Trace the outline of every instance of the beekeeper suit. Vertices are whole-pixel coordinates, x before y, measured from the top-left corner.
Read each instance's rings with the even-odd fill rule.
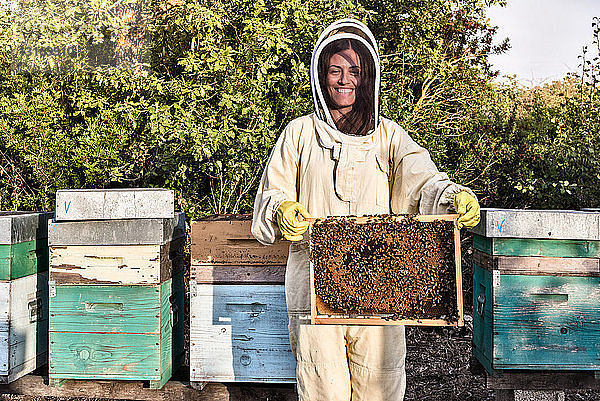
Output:
[[[255,200],[252,227],[253,234],[262,244],[271,244],[285,237],[292,240],[286,269],[285,287],[291,346],[297,362],[297,383],[300,400],[370,400],[403,400],[405,388],[405,339],[403,326],[356,326],[310,325],[309,265],[308,238],[304,232],[308,224],[299,215],[320,217],[398,213],[442,214],[458,210],[469,217],[459,225],[476,225],[479,217],[479,207],[471,190],[450,181],[447,175],[438,171],[426,150],[413,141],[397,123],[378,115],[380,74],[378,50],[372,34],[366,26],[353,19],[337,21],[325,30],[316,43],[311,62],[311,83],[315,112],[291,121],[277,140],[265,168]],[[362,97],[372,100],[371,114],[364,120],[369,123],[361,135],[344,133],[337,128],[331,97],[358,96],[358,87],[371,91]],[[357,82],[346,85],[342,76],[338,83],[325,82],[320,64],[326,63],[320,53],[345,40],[362,51],[359,61],[347,67]],[[371,78],[359,75],[370,68]],[[371,81],[370,87],[360,85]]]

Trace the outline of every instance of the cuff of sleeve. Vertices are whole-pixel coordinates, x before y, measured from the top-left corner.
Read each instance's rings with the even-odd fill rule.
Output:
[[[276,217],[276,213],[280,205],[285,201],[289,200],[283,194],[279,194],[274,196],[270,205],[270,211],[269,209],[266,215],[270,217],[270,221],[272,225],[277,238],[282,238],[283,236],[279,229]]]
[[[271,217],[272,223],[273,221],[276,225],[276,213],[279,207],[284,201],[289,200],[284,198],[279,200],[279,199],[272,203],[271,209],[269,212],[269,216]]]

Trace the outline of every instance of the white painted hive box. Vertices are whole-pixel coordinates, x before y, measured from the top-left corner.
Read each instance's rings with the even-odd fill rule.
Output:
[[[0,281],[0,383],[10,383],[42,366],[47,363],[48,313],[48,273],[44,272],[9,281]]]

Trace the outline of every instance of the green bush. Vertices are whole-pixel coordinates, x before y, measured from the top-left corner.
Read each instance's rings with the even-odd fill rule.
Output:
[[[589,71],[572,93],[559,97],[559,86],[529,91],[495,85],[487,60],[488,53],[505,51],[507,43],[492,47],[495,30],[485,18],[485,6],[499,1],[465,0],[304,1],[296,0],[257,1],[245,0],[170,0],[157,7],[140,0],[118,2],[62,0],[22,0],[17,8],[0,10],[0,209],[52,209],[55,191],[64,188],[163,187],[174,189],[179,206],[193,219],[211,213],[251,212],[254,193],[270,148],[284,126],[292,119],[312,111],[308,73],[311,51],[317,36],[326,25],[341,17],[355,17],[367,23],[380,41],[383,67],[382,114],[401,123],[418,142],[430,149],[435,161],[457,181],[474,187],[485,205],[519,207],[574,207],[597,204],[598,100]],[[550,105],[547,94],[561,98]]]

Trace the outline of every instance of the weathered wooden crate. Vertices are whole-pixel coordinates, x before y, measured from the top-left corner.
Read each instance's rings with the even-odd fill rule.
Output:
[[[11,280],[40,272],[47,271],[48,265],[47,223],[53,214],[42,212],[0,212],[0,280]]]
[[[47,358],[48,296],[47,292],[48,270],[47,222],[54,214],[45,212],[11,212],[0,212],[0,383],[9,383],[45,364]]]
[[[160,245],[143,245],[55,246],[51,246],[50,271],[50,280],[57,284],[71,284],[75,285],[88,284],[158,284],[167,280],[179,272],[183,272],[184,264],[184,248],[185,238],[179,238]]]
[[[456,225],[457,215],[419,215],[415,216],[382,216],[318,219],[311,222],[311,261],[310,266],[311,318],[312,324],[401,325],[450,326],[460,326],[464,325],[463,314],[462,281],[460,247],[460,234]],[[315,251],[315,241],[328,241],[332,243],[326,247],[338,258],[344,258],[351,254],[353,262],[367,255],[372,255],[373,249],[384,245],[398,249],[401,245],[406,247],[406,252],[421,252],[411,246],[414,238],[410,235],[423,236],[422,227],[437,221],[452,221],[452,232],[445,244],[443,238],[427,239],[429,253],[411,255],[410,259],[433,263],[432,255],[446,255],[441,258],[451,258],[453,266],[450,279],[454,281],[451,295],[454,299],[445,300],[439,299],[422,299],[409,293],[403,288],[398,288],[402,295],[381,290],[380,286],[389,286],[391,282],[388,273],[395,268],[387,264],[376,281],[363,293],[349,294],[357,288],[340,269],[345,265],[343,261],[340,266],[327,263],[330,278],[319,278],[315,273],[317,261]],[[314,280],[327,280],[327,284],[335,280],[336,286],[335,292],[342,300],[355,299],[364,299],[371,296],[383,300],[391,298],[403,297],[416,306],[428,304],[444,306],[445,315],[441,315],[433,307],[425,314],[425,306],[418,316],[394,316],[390,313],[345,310],[328,305],[317,292],[320,284]],[[357,240],[350,244],[340,245],[328,235],[324,234],[327,238],[315,238],[317,224],[326,224],[340,222],[351,225],[358,233],[376,226],[388,227],[387,223],[404,221],[402,219],[416,219],[415,225],[396,239],[385,238],[379,235],[364,235],[370,242],[364,244]],[[422,283],[421,288],[437,286],[442,278],[435,275],[422,274],[418,270],[409,281]],[[353,233],[344,231],[341,235],[354,241]],[[446,246],[453,251],[448,256],[440,250]],[[365,271],[372,268],[369,263],[363,267]],[[402,238],[402,244],[395,242]]]
[[[557,210],[534,210],[481,208],[481,222],[471,230],[475,234],[490,238],[562,239],[589,240],[600,240],[600,213],[587,211]]]
[[[29,373],[46,364],[47,360],[48,298],[48,272],[42,272],[7,281],[0,282],[0,383],[10,383],[24,375]]]
[[[190,279],[190,380],[204,382],[237,382],[290,383],[295,382],[295,361],[290,348],[284,286],[285,272],[289,243],[282,243],[268,247],[261,245],[250,234],[251,219],[250,215],[221,215],[193,222],[191,231],[192,247],[192,262]]]
[[[49,232],[50,244],[50,280],[57,284],[160,284],[182,270],[184,265],[185,226],[183,213],[178,213],[171,219],[147,219],[95,221],[86,226],[80,222],[51,222]],[[154,228],[154,232],[146,231],[140,232],[141,239],[134,237],[135,229]],[[149,240],[157,241],[149,245]]]
[[[173,239],[183,237],[186,233],[184,213],[178,212],[171,218],[126,219],[108,220],[70,221],[61,222],[54,220],[50,220],[48,226],[48,246],[123,245],[150,245],[163,244]]]
[[[491,375],[508,370],[600,370],[600,254],[600,241],[596,240],[600,213],[589,213],[565,211],[484,210],[482,222],[483,226],[496,227],[496,230],[475,230],[474,240],[473,317],[473,353]],[[508,217],[518,223],[520,214],[524,215],[526,224],[517,223],[508,231],[512,237],[504,237]]]
[[[193,280],[190,283],[190,381],[243,382],[294,382],[296,364],[290,348],[288,329],[288,319],[283,285],[239,285],[233,284],[223,285],[201,284]]]
[[[142,218],[172,218],[174,214],[174,194],[172,190],[156,188],[133,188],[129,189],[77,189],[59,190],[56,194],[56,221],[81,220],[100,220]]]
[[[51,385],[60,385],[65,379],[109,379],[150,381],[150,388],[161,388],[183,361],[184,351],[184,333],[183,329],[184,313],[183,297],[184,287],[182,274],[177,274],[173,278],[156,285],[50,285],[49,352],[49,376]]]
[[[285,241],[269,246],[262,245],[251,235],[251,215],[223,215],[211,216],[191,223],[191,265],[208,264],[255,265],[286,265],[289,247],[289,242]]]

